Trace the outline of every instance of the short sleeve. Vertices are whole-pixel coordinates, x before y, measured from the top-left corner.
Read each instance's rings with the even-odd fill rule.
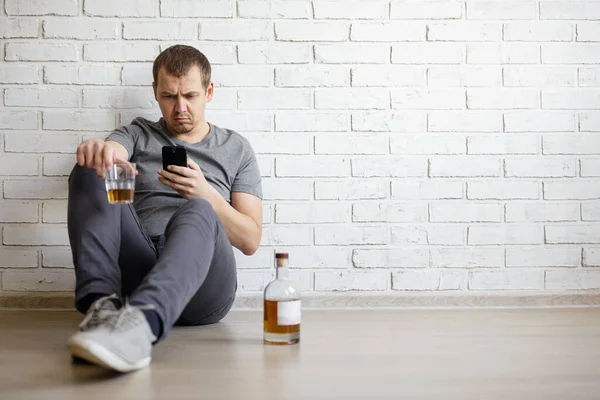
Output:
[[[256,157],[254,152],[248,143],[241,163],[232,185],[231,192],[242,192],[250,194],[262,199],[263,195],[262,191],[261,176]]]
[[[124,146],[128,153],[130,161],[133,156],[136,142],[137,138],[135,134],[135,129],[132,129],[132,125],[124,126],[114,130],[104,141],[114,141]]]

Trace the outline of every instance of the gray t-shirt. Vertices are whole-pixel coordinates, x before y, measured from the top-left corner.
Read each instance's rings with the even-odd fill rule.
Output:
[[[167,145],[172,146],[184,146],[187,150],[188,157],[195,161],[200,167],[207,181],[229,202],[231,201],[231,192],[245,192],[262,199],[261,176],[254,152],[247,139],[234,131],[221,128],[211,124],[209,134],[201,142],[192,144],[179,140],[168,132],[164,119],[154,122],[141,118],[135,118],[131,124],[115,130],[105,139],[120,143],[127,149],[131,162],[137,163],[138,174],[136,181],[134,205],[144,229],[152,237],[162,235],[169,220],[176,210],[186,202],[176,191],[159,181],[157,171],[162,168],[162,147]]]

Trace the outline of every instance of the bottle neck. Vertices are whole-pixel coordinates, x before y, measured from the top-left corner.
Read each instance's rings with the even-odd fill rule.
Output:
[[[288,260],[286,259],[276,259],[275,262],[276,275],[276,279],[284,279],[288,278]]]

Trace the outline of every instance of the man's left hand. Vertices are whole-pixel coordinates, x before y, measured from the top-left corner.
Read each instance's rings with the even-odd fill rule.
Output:
[[[188,168],[174,165],[169,166],[168,171],[162,170],[158,171],[158,178],[160,182],[172,188],[180,194],[184,199],[203,198],[207,199],[215,190],[206,180],[199,166],[192,159],[188,158],[187,161]]]

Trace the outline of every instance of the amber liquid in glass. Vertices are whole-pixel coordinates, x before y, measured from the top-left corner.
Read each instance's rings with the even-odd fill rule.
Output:
[[[266,340],[266,342],[273,344],[287,344],[298,343],[299,341],[300,324],[290,325],[278,325],[278,304],[298,300],[264,300],[264,333],[271,334],[284,335],[290,339],[285,343]]]
[[[107,193],[108,193],[108,199],[110,203],[132,203],[134,198],[134,189],[109,189]]]

